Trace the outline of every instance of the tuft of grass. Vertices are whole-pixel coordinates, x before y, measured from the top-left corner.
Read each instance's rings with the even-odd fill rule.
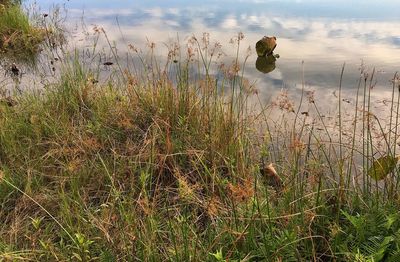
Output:
[[[6,2],[0,4],[0,56],[13,60],[32,61],[38,52],[40,44],[44,41],[45,33],[43,29],[38,28],[31,26],[28,16],[23,11],[19,3]]]

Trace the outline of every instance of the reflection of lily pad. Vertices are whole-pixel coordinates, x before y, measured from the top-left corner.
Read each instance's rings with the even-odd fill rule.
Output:
[[[256,66],[257,70],[265,74],[270,72],[274,70],[276,66],[275,64],[276,60],[276,59],[273,55],[269,55],[269,56],[258,57],[256,61]]]

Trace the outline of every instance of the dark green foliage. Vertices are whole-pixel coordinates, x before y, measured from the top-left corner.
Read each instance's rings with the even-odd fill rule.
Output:
[[[342,211],[344,217],[341,228],[342,233],[337,236],[340,240],[340,252],[350,259],[354,259],[358,258],[362,261],[384,261],[393,260],[400,250],[399,251],[400,240],[399,236],[400,228],[400,214],[397,212],[393,213],[389,213],[390,209],[378,208],[380,209],[372,209],[362,214],[357,214],[351,215],[345,211]]]

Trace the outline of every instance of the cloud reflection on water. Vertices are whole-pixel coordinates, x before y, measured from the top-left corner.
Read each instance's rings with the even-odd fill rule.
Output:
[[[375,1],[365,0],[349,6],[346,1],[289,1],[249,1],[191,1],[189,6],[186,1],[142,1],[138,2],[114,1],[113,6],[100,1],[86,1],[79,3],[72,0],[67,6],[70,17],[80,18],[83,14],[81,7],[85,6],[84,18],[88,24],[97,24],[105,29],[110,39],[117,42],[119,47],[132,43],[136,46],[145,48],[147,38],[162,47],[164,42],[176,40],[178,34],[182,42],[193,34],[199,36],[204,32],[210,32],[212,40],[216,40],[224,45],[224,52],[228,55],[227,59],[235,55],[235,50],[227,43],[237,32],[242,31],[245,35],[242,45],[241,55],[245,53],[249,45],[254,49],[254,44],[264,35],[276,35],[278,45],[275,51],[282,57],[276,62],[276,70],[267,76],[255,70],[257,56],[254,51],[247,64],[246,76],[258,82],[257,86],[266,93],[284,87],[297,88],[302,83],[302,61],[304,61],[304,72],[309,88],[326,89],[338,87],[341,64],[346,63],[344,86],[348,89],[354,89],[359,75],[358,69],[362,61],[371,67],[375,66],[381,72],[379,76],[381,86],[387,86],[388,81],[395,71],[399,70],[400,44],[400,20],[393,20],[395,7],[400,5],[395,1],[381,1],[379,10]]]

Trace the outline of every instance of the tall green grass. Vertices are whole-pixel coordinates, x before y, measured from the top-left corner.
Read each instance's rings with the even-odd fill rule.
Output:
[[[232,63],[212,67],[218,60],[221,45],[210,43],[209,35],[205,34],[200,38],[191,38],[186,46],[178,44],[171,45],[166,59],[161,63],[154,44],[149,42],[149,49],[142,53],[131,44],[129,61],[139,61],[128,65],[113,51],[113,65],[93,64],[97,54],[94,49],[88,62],[78,51],[64,56],[59,80],[42,90],[35,90],[12,98],[15,104],[0,102],[0,260],[67,261],[307,261],[396,261],[399,255],[399,222],[397,188],[397,170],[391,169],[377,183],[371,176],[371,167],[377,157],[375,141],[387,131],[376,118],[371,118],[369,99],[374,76],[363,74],[354,110],[354,125],[347,127],[341,124],[340,132],[349,131],[350,139],[337,133],[323,117],[317,100],[304,90],[302,100],[295,104],[286,93],[275,102],[283,116],[277,120],[275,107],[260,103],[254,111],[251,101],[262,99],[244,77],[247,56],[239,51],[243,35],[239,34],[233,42],[238,54]],[[389,131],[397,126],[397,95],[394,82]],[[378,153],[395,156],[396,128],[387,139],[387,151]],[[104,79],[100,69],[111,69],[108,79]],[[108,41],[106,33],[98,28],[96,33]],[[309,109],[308,114],[300,113],[304,105]],[[316,120],[308,124],[310,115]],[[343,102],[339,94],[338,103]]]

